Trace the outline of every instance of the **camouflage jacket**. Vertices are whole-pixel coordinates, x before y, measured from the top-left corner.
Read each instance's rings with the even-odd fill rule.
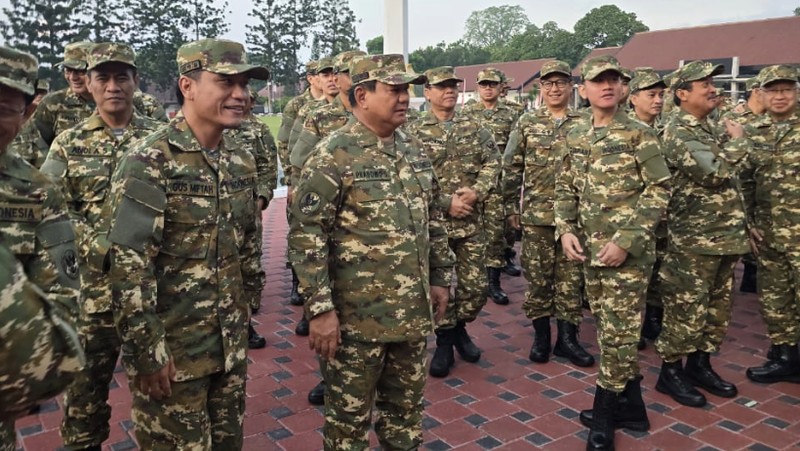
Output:
[[[485,127],[490,130],[499,149],[503,152],[507,144],[512,127],[519,117],[521,113],[516,109],[511,107],[503,101],[499,100],[493,109],[487,109],[481,101],[477,101],[466,105],[461,111],[476,119]]]
[[[45,155],[49,147],[57,135],[75,126],[89,117],[95,110],[95,102],[88,102],[74,93],[69,87],[46,95],[39,104],[31,120],[39,131],[41,137],[47,147],[44,151]]]
[[[80,341],[70,319],[60,307],[52,302],[37,286],[29,281],[20,262],[5,245],[0,244],[0,402],[0,421],[12,420],[16,417],[24,415],[37,403],[57,395],[65,389],[85,363]]]
[[[21,157],[36,168],[40,168],[44,162],[47,156],[48,146],[41,137],[39,131],[34,124],[34,120],[28,120],[9,147],[7,151],[15,153]]]
[[[609,126],[593,129],[591,114],[581,118],[572,126],[566,138],[567,152],[564,157],[561,172],[557,175],[555,193],[555,217],[557,238],[571,232],[582,240],[587,263],[591,266],[605,266],[595,256],[610,241],[629,252],[624,265],[652,265],[655,259],[654,230],[669,200],[669,185],[670,174],[660,150],[659,143],[653,131],[631,120],[624,111],[618,111]]]
[[[79,261],[75,243],[75,235],[64,199],[58,187],[39,171],[14,154],[3,151],[0,155],[0,236],[8,248],[22,263],[29,280],[58,302],[72,318],[77,318],[80,283]]]
[[[472,236],[481,232],[483,222],[482,218],[483,204],[489,194],[495,190],[500,170],[499,153],[490,131],[483,127],[473,118],[461,113],[456,113],[449,125],[440,122],[434,114],[429,111],[416,121],[406,127],[407,132],[420,139],[424,146],[425,152],[431,160],[441,189],[441,195],[438,202],[443,211],[448,212],[452,197],[459,188],[468,187],[476,192],[478,199],[472,214],[464,218],[456,218],[448,215],[447,229],[451,238],[460,238]]]
[[[118,161],[138,140],[152,133],[164,124],[135,113],[123,135],[118,140],[99,114],[95,113],[85,121],[59,135],[54,141],[41,171],[61,186],[76,235],[82,273],[82,310],[87,313],[109,312],[111,308],[111,286],[103,273],[109,246],[107,239],[107,216],[110,205],[104,211],[104,203],[110,190],[111,178]]]
[[[740,112],[734,108],[724,113],[721,117],[720,123],[724,123],[723,119],[729,119],[742,125],[746,125],[760,117],[760,116],[755,114],[750,107],[746,104],[744,104],[743,110]]]
[[[177,380],[184,381],[231,369],[245,362],[250,299],[259,295],[265,281],[260,266],[255,214],[256,163],[252,153],[239,147],[225,134],[218,149],[210,150],[201,147],[182,115],[178,114],[169,124],[150,135],[123,156],[113,176],[110,201],[114,207],[109,230],[114,317],[123,346],[123,359],[130,376],[155,372],[167,364],[171,356],[177,368]]]
[[[741,176],[746,209],[750,222],[764,234],[765,242],[780,250],[785,251],[795,247],[800,239],[800,169],[800,113],[796,112],[788,119],[778,123],[773,122],[769,115],[764,115],[751,123],[747,133],[753,142],[753,149],[748,155],[746,164]]]
[[[273,191],[277,185],[277,152],[274,138],[268,126],[257,117],[251,114],[244,119],[239,129],[226,130],[242,147],[249,150],[255,156],[258,175],[258,182],[256,191],[258,196],[264,199],[265,209],[273,197]]]
[[[138,90],[134,92],[133,103],[134,108],[139,114],[161,122],[168,122],[168,118],[166,112],[160,102],[154,97]]]
[[[303,130],[306,119],[312,114],[320,108],[332,104],[324,96],[322,99],[314,100],[306,103],[299,109],[291,130],[288,145],[290,155],[300,136]]]
[[[449,286],[454,258],[448,246],[443,210],[433,201],[438,197],[439,188],[431,164],[419,141],[400,131],[394,131],[394,145],[387,145],[361,123],[354,121],[322,140],[304,167],[290,208],[294,218],[289,235],[290,256],[305,299],[306,316],[310,318],[335,309],[339,318],[342,336],[356,341],[379,342],[403,341],[428,335],[433,329],[431,305],[429,300],[430,286]]]
[[[557,123],[545,105],[534,112],[524,114],[513,127],[503,158],[503,195],[507,214],[521,214],[522,225],[554,226],[555,179],[565,152],[565,141],[567,133],[582,116],[578,113],[568,109],[564,118]],[[524,198],[520,206],[521,191]]]
[[[279,162],[284,171],[284,177],[283,184],[290,184],[290,179],[291,170],[289,160],[290,149],[289,146],[289,140],[292,129],[299,110],[307,102],[314,100],[309,89],[308,89],[300,95],[293,98],[287,103],[283,110],[282,114],[281,123],[277,138],[277,147]]]
[[[352,113],[345,108],[340,98],[338,97],[331,103],[320,107],[307,116],[303,125],[303,129],[290,153],[289,161],[293,172],[299,175],[300,171],[318,142],[340,128],[347,124],[353,117]]]
[[[752,143],[744,138],[727,141],[724,135],[708,120],[700,120],[681,110],[670,118],[665,128],[662,141],[663,153],[673,174],[672,195],[668,209],[669,249],[674,252],[687,252],[706,255],[735,255],[748,253],[748,246],[742,197],[737,187],[736,172]]]

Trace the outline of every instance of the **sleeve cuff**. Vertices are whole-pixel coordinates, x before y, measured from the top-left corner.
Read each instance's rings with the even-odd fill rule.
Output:
[[[87,265],[92,271],[100,273],[107,273],[110,268],[109,250],[111,246],[106,234],[98,234],[92,242],[91,248],[88,256],[87,257]]]
[[[169,363],[170,355],[167,349],[165,340],[162,336],[162,338],[143,352],[137,355],[133,354],[127,354],[123,353],[123,358],[129,371],[133,371],[135,375],[144,374],[153,374],[160,370]]]
[[[434,286],[449,287],[451,284],[452,267],[439,267],[430,269],[430,285]]]

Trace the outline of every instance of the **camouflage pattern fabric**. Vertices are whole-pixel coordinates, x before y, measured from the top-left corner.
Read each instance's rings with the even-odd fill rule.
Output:
[[[638,374],[636,345],[641,324],[640,313],[644,298],[647,279],[655,257],[654,230],[668,202],[670,174],[663,158],[656,135],[652,130],[633,121],[619,110],[608,126],[596,129],[592,125],[592,116],[581,117],[565,137],[567,151],[556,179],[555,221],[557,238],[571,232],[580,239],[586,256],[584,264],[587,297],[598,322],[598,338],[601,354],[598,386],[620,393],[627,382]],[[595,256],[609,240],[628,252],[625,262],[618,268],[607,268]]]
[[[412,340],[392,343],[369,343],[344,339],[332,361],[321,361],[322,374],[327,385],[325,396],[325,423],[323,430],[325,450],[360,450],[369,448],[368,433],[372,416],[373,405],[377,411],[375,429],[381,449],[416,449],[422,445],[422,427],[423,395],[426,377],[426,341],[423,337]]]
[[[718,351],[727,331],[731,316],[733,280],[733,270],[739,255],[707,255],[688,253],[669,252],[665,257],[660,270],[661,288],[664,310],[662,329],[655,343],[657,355],[667,362],[673,362],[683,358],[695,351],[714,353]]]
[[[288,143],[290,172],[291,176],[290,185],[296,185],[299,175],[299,171],[295,171],[291,161],[291,155],[293,152],[298,140],[304,129],[304,125],[308,117],[318,110],[318,109],[331,104],[324,96],[323,98],[305,103],[299,110],[292,126]]]
[[[31,120],[38,131],[43,142],[46,147],[38,150],[46,155],[51,144],[56,136],[88,118],[94,111],[96,106],[93,101],[88,101],[77,95],[69,87],[46,95],[39,104]]]
[[[176,58],[179,74],[183,75],[194,70],[202,70],[213,73],[227,75],[246,73],[252,78],[264,80],[269,79],[269,72],[265,67],[250,64],[247,53],[241,43],[229,40],[213,38],[205,38],[184,44],[178,49]]]
[[[47,156],[48,146],[41,137],[39,131],[36,127],[33,120],[28,120],[14,140],[8,147],[8,151],[16,154],[36,168],[40,168],[44,162]]]
[[[246,367],[247,327],[253,297],[260,298],[264,277],[258,259],[255,213],[255,192],[257,185],[256,161],[251,153],[239,147],[225,134],[218,149],[203,149],[197,141],[181,113],[168,124],[139,143],[123,157],[112,179],[111,201],[115,208],[110,218],[112,308],[123,347],[123,359],[130,379],[137,375],[155,373],[173,359],[178,383],[210,377],[233,378],[242,366]],[[148,424],[149,412],[144,406],[139,412],[134,401],[134,418],[139,436],[160,431]],[[232,401],[209,397],[203,409],[212,412]],[[194,416],[194,427],[202,429],[208,418]],[[161,414],[168,413],[172,397],[161,403]],[[171,422],[163,427],[176,427],[173,433],[180,435],[182,426]],[[213,432],[217,425],[211,425],[212,442],[217,442]],[[158,433],[149,440],[159,441]]]
[[[168,117],[164,108],[160,102],[153,96],[137,90],[134,94],[133,101],[134,108],[139,114],[161,122],[168,122]]]
[[[131,418],[136,426],[136,439],[142,450],[241,450],[243,446],[243,432],[242,427],[244,415],[247,371],[246,362],[239,362],[229,371],[209,375],[195,379],[171,383],[172,395],[158,402],[143,394],[131,385],[130,390],[133,396]]]
[[[325,137],[347,124],[353,117],[352,113],[346,110],[340,98],[338,96],[334,101],[329,104],[321,106],[310,114],[307,115],[303,128],[290,154],[289,159],[293,172],[299,173],[305,163],[311,154],[317,143]]]
[[[309,88],[304,93],[291,99],[284,108],[282,113],[280,129],[277,138],[277,147],[279,161],[284,171],[284,178],[281,182],[286,185],[290,185],[291,167],[289,156],[290,156],[289,140],[293,126],[299,110],[304,104],[315,100],[312,96]]]
[[[42,168],[42,172],[61,184],[76,234],[81,274],[81,316],[79,331],[87,359],[87,365],[67,391],[64,404],[65,412],[61,428],[61,435],[67,449],[79,449],[100,444],[108,438],[111,409],[107,402],[108,390],[120,352],[120,341],[117,335],[111,310],[112,300],[111,284],[106,274],[109,244],[107,239],[109,210],[112,206],[105,203],[111,187],[111,178],[118,161],[136,142],[164,125],[152,119],[134,114],[121,137],[116,137],[97,112],[79,125],[59,135],[52,144],[49,155]]]
[[[789,118],[777,123],[767,114],[752,123],[747,132],[754,144],[741,175],[747,214],[752,225],[761,232],[764,239],[760,246],[758,260],[758,288],[764,319],[772,344],[794,344],[800,340],[800,299],[798,292],[800,281],[800,257],[795,246],[800,236],[800,181],[794,169],[800,159],[800,114],[796,110]]]
[[[468,187],[475,191],[478,197],[472,214],[464,218],[446,217],[450,248],[454,251],[456,259],[455,269],[457,281],[455,296],[448,304],[445,316],[436,327],[443,329],[454,328],[458,321],[474,321],[486,302],[485,287],[487,283],[485,269],[485,239],[483,229],[482,205],[491,193],[495,191],[500,167],[498,150],[490,132],[471,117],[458,112],[449,122],[440,122],[432,112],[427,112],[422,118],[408,125],[405,130],[421,140],[432,163],[441,188],[440,205],[444,212],[448,210],[452,197],[459,188]]]

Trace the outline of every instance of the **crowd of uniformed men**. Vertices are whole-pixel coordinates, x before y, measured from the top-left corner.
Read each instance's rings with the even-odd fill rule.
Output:
[[[261,267],[261,213],[271,200],[280,160],[288,187],[288,263],[294,275],[290,303],[304,307],[295,329],[318,355],[323,381],[309,391],[309,402],[325,405],[324,449],[366,449],[373,411],[380,445],[388,449],[414,449],[421,445],[425,376],[446,377],[453,369],[456,354],[474,364],[482,355],[467,330],[489,298],[501,306],[510,302],[500,285],[500,274],[521,275],[514,263],[514,235],[521,234],[520,261],[529,285],[523,307],[534,328],[530,360],[545,365],[552,353],[584,368],[595,362],[577,338],[587,304],[596,320],[600,365],[592,408],[581,412],[580,421],[590,428],[586,449],[614,449],[614,428],[649,429],[636,353],[652,340],[663,365],[655,388],[687,406],[705,406],[706,394],[734,398],[738,389],[713,370],[710,356],[719,350],[730,320],[734,265],[745,255],[747,290],[758,290],[771,345],[764,365],[746,370],[752,382],[800,382],[800,252],[790,244],[800,239],[800,123],[797,68],[784,65],[766,67],[747,83],[747,103],[726,106],[712,81],[723,68],[703,61],[691,62],[663,78],[650,68],[624,69],[609,55],[590,59],[581,66],[577,91],[588,107],[572,110],[573,70],[561,60],[545,63],[539,74],[540,107],[528,112],[504,96],[509,81],[501,71],[488,66],[477,75],[479,99],[458,108],[460,79],[452,67],[438,67],[417,75],[397,55],[369,55],[353,50],[306,64],[308,89],[286,105],[277,141],[251,112],[256,95],[248,89],[249,79],[268,79],[268,69],[249,63],[241,43],[207,38],[183,45],[177,52],[179,112],[170,121],[156,100],[140,92],[135,53],[127,44],[78,42],[66,46],[61,66],[69,87],[51,94],[37,76],[38,62],[31,55],[3,46],[0,53],[0,450],[15,450],[14,419],[66,388],[61,435],[68,450],[98,450],[109,434],[108,387],[120,356],[129,377],[136,437],[142,449],[241,449],[248,349],[266,346],[249,321],[259,308],[264,277]],[[426,112],[409,109],[410,85],[423,85]],[[436,333],[436,350],[427,364],[427,335]],[[558,327],[554,345],[551,336],[551,316]]]

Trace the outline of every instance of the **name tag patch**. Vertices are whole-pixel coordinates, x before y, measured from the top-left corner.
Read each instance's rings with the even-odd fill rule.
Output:
[[[0,221],[19,222],[24,222],[37,223],[42,221],[42,206],[38,204],[16,204],[0,203]]]
[[[416,161],[409,162],[415,173],[416,172],[432,170],[432,164],[430,160],[418,160]]]
[[[388,170],[384,168],[378,167],[372,168],[359,168],[354,170],[354,181],[367,181],[386,180],[390,180],[390,176]]]
[[[167,195],[176,194],[200,196],[212,197],[216,197],[217,193],[217,189],[216,184],[197,181],[177,180],[170,180],[167,185]]]

